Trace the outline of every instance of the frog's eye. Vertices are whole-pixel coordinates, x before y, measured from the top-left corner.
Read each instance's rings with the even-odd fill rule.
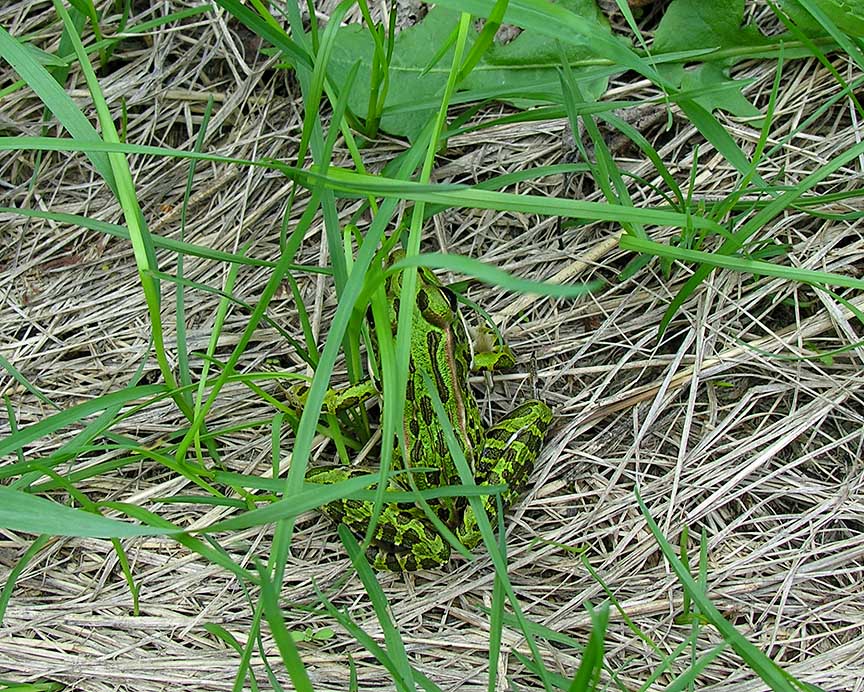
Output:
[[[458,300],[456,294],[450,289],[441,285],[440,289],[442,293],[446,298],[449,304],[451,311],[456,312],[458,311]]]

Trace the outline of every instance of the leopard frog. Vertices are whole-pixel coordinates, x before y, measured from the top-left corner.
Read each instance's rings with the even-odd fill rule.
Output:
[[[412,474],[419,490],[461,483],[459,475],[445,441],[442,426],[433,408],[426,382],[433,383],[478,486],[507,484],[501,498],[505,509],[513,502],[529,477],[551,420],[551,410],[542,400],[527,400],[489,428],[485,428],[468,380],[472,362],[472,347],[459,311],[455,294],[438,280],[431,269],[418,268],[404,413],[405,458],[397,451],[394,455],[394,468],[423,468],[432,470]],[[368,555],[375,569],[396,571],[426,569],[446,564],[451,548],[420,507],[407,503],[384,503]],[[473,549],[481,539],[476,518],[466,499],[448,497],[430,500],[428,504],[466,547]],[[334,521],[344,523],[358,535],[365,535],[372,514],[373,502],[345,499],[327,503],[321,510]],[[324,408],[334,413],[376,393],[377,385],[370,382],[328,392]],[[306,476],[307,482],[334,483],[372,470],[367,468],[329,466],[310,469]],[[392,327],[395,333],[401,289],[401,271],[387,275],[386,286]],[[494,494],[482,497],[485,510],[493,521],[498,509]],[[396,479],[390,483],[393,490],[407,490]],[[387,261],[391,265],[402,253],[394,253]],[[502,348],[504,359],[510,353],[506,346]],[[377,358],[374,340],[372,354]]]

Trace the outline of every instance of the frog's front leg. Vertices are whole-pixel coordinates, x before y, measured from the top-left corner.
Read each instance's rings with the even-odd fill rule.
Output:
[[[378,391],[372,381],[365,380],[355,384],[328,389],[325,395],[322,407],[323,412],[332,414],[344,412],[377,395]],[[286,390],[286,397],[290,405],[301,412],[305,407],[309,391],[309,385],[304,382],[292,386]]]
[[[437,531],[422,509],[410,503],[389,502],[385,500],[366,557],[375,570],[408,571],[433,568],[443,565],[450,559],[450,545]],[[364,538],[373,514],[374,503],[366,500],[340,499],[324,505],[320,510],[336,524],[344,524],[360,539]],[[369,468],[335,466],[311,468],[306,475],[306,482],[325,484],[334,483],[371,472]],[[393,490],[401,490],[395,485]]]
[[[543,401],[531,400],[519,406],[486,431],[484,446],[475,461],[475,482],[479,485],[494,485],[507,484],[507,488],[501,495],[503,507],[505,511],[516,499],[529,478],[552,419],[551,409]],[[470,549],[477,545],[481,537],[473,509],[467,504],[456,534],[460,541]],[[497,500],[493,494],[480,497],[484,508],[493,526],[497,517]]]

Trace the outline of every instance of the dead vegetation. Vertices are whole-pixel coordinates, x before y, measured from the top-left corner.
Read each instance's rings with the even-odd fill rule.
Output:
[[[826,292],[778,278],[757,279],[729,271],[714,271],[658,339],[659,320],[692,268],[653,261],[625,282],[616,278],[633,256],[617,248],[618,229],[599,223],[562,228],[556,219],[451,209],[428,224],[426,248],[470,255],[525,278],[609,282],[608,288],[578,302],[508,295],[493,287],[476,287],[471,296],[497,317],[517,356],[536,359],[538,386],[555,411],[556,425],[524,498],[507,518],[510,577],[531,621],[584,643],[590,623],[583,604],[603,601],[605,585],[650,645],[614,610],[607,643],[607,667],[628,690],[640,686],[692,628],[674,623],[683,595],[637,509],[636,487],[670,540],[676,544],[684,527],[708,540],[708,595],[742,633],[798,678],[830,690],[864,690],[864,578],[864,490],[861,326],[849,308],[864,309],[864,297],[847,293],[848,305]],[[133,617],[129,592],[109,540],[54,539],[18,579],[0,634],[0,678],[55,680],[80,690],[229,690],[240,659],[202,627],[216,622],[245,643],[253,608],[234,577],[168,540],[125,541],[140,592],[141,616]],[[61,409],[122,388],[148,355],[150,329],[129,242],[74,226],[3,213],[0,234],[0,353]],[[217,13],[121,45],[100,80],[112,108],[126,101],[129,142],[191,149],[207,96],[217,102],[203,150],[243,158],[292,158],[300,135],[302,103],[293,78],[259,53],[257,40]],[[444,689],[486,689],[488,606],[495,574],[482,554],[473,564],[455,560],[443,571],[380,577],[414,665]],[[287,179],[263,169],[199,162],[185,232],[186,242],[269,260],[277,258],[280,221],[291,187]],[[375,638],[382,634],[358,579],[341,580],[349,564],[331,525],[314,513],[299,522],[282,592],[289,628],[316,632],[334,624],[328,615],[291,606],[316,606],[319,587]],[[21,151],[0,157],[1,205],[76,214],[122,224],[119,207],[81,155]],[[436,181],[469,182],[572,158],[570,129],[564,120],[497,127],[454,138],[439,160]],[[786,248],[788,265],[862,276],[862,224],[790,210],[760,232],[760,239]],[[143,456],[139,463],[84,479],[75,485],[92,499],[137,503],[192,529],[233,514],[231,507],[159,503],[159,498],[193,491],[186,480]],[[225,389],[207,424],[214,430],[249,425],[218,438],[228,470],[265,476],[270,473],[269,405],[242,385]],[[659,122],[644,131],[682,186],[696,164],[694,196],[709,201],[726,197],[739,181],[739,174],[677,114],[669,131]],[[791,184],[858,141],[855,113],[843,100],[804,133],[760,164],[760,175],[778,184]],[[153,233],[177,239],[188,162],[131,155],[141,205]],[[352,658],[363,689],[390,689],[387,674],[355,640],[338,628],[331,638],[300,646],[316,689],[347,689]],[[786,63],[769,145],[817,109],[839,86],[815,59]],[[186,423],[167,401],[124,419],[112,432],[156,449]],[[36,34],[43,48],[56,43],[58,27],[48,4],[40,16],[21,1],[0,10],[0,22],[15,35]],[[7,135],[39,135],[42,106],[27,89],[3,98],[1,127]],[[700,690],[763,690],[728,648],[701,674]],[[202,351],[212,330],[217,295],[188,290],[185,316],[190,348]],[[234,560],[244,565],[268,555],[272,526],[217,537]],[[510,191],[603,200],[588,180],[559,176],[517,185]],[[34,424],[55,410],[2,374],[0,381],[20,427]],[[499,689],[529,689],[536,684],[510,652],[526,650],[517,630],[505,629]],[[526,366],[484,395],[491,418],[532,391]],[[300,284],[321,336],[336,302],[330,282],[306,276]],[[240,367],[252,371],[268,356],[283,355],[302,368],[275,330],[260,328]],[[742,68],[754,81],[747,94],[763,108],[774,77],[774,63],[758,60]],[[227,270],[222,263],[186,257],[186,278],[221,289]],[[5,579],[33,538],[4,531],[0,537],[0,574]],[[247,266],[239,274],[234,295],[252,304],[268,277],[268,268]],[[542,647],[548,668],[570,676],[580,655],[570,646],[547,644]],[[76,473],[124,456],[107,445],[85,453],[57,472]],[[630,149],[618,153],[618,166],[663,188],[653,166]],[[288,291],[272,302],[268,314],[291,332],[300,330]],[[820,193],[861,187],[861,161],[826,180]],[[752,154],[759,126],[720,117],[741,148]],[[248,316],[235,308],[221,333],[218,357],[232,348]],[[313,265],[328,261],[319,235],[307,237],[299,259]],[[401,146],[383,139],[365,152],[374,171]],[[78,427],[45,439],[26,456],[34,460],[62,444]],[[664,204],[651,186],[632,184],[636,207]],[[640,98],[646,84],[614,83],[615,98]],[[171,340],[174,286],[164,283],[164,321]],[[705,627],[695,650],[705,652],[721,640]],[[272,667],[282,669],[268,630],[262,641]],[[651,228],[652,239],[668,243],[678,229]],[[67,86],[89,107],[75,69]],[[161,251],[161,269],[173,273],[177,255]],[[585,570],[577,552],[582,551],[603,584]],[[847,77],[853,68],[837,56],[834,66]],[[348,199],[339,206],[346,220],[357,204]],[[252,657],[258,680],[266,685],[265,669]],[[284,465],[292,444],[287,429],[283,438]],[[308,198],[300,189],[295,220]],[[4,63],[3,83],[17,79]]]

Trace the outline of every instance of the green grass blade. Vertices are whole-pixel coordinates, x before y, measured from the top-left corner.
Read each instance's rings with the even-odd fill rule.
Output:
[[[294,61],[296,67],[312,68],[312,61],[308,53],[296,42],[290,39],[275,19],[268,15],[270,21],[266,21],[262,16],[255,13],[238,0],[214,0],[215,3],[227,11],[256,35],[283,51],[286,56]]]
[[[864,154],[864,143],[859,143],[808,175],[796,186],[780,195],[747,219],[733,235],[733,240],[725,240],[717,251],[717,255],[729,255],[735,248],[743,246],[744,242],[782,212],[793,205],[805,192],[811,189],[835,172]],[[666,311],[660,325],[659,331],[662,333],[680,307],[712,270],[708,263],[697,269],[675,296]]]
[[[609,614],[609,604],[605,604],[598,610],[590,609],[592,628],[588,643],[584,649],[580,665],[568,688],[568,692],[580,692],[584,690],[598,690],[599,677],[603,667],[604,649],[604,644]]]
[[[170,532],[163,529],[131,524],[108,518],[85,511],[68,507],[46,499],[0,485],[0,528],[34,534],[44,534],[52,536],[68,536],[98,538],[128,537],[162,535]],[[174,529],[177,533],[181,529]]]
[[[260,579],[261,593],[261,600],[264,616],[268,623],[285,667],[297,692],[315,692],[291,634],[287,630],[274,587],[269,578],[268,571],[259,565],[258,570]]]
[[[128,516],[152,527],[152,531],[169,536],[189,550],[198,554],[206,561],[220,566],[233,574],[243,583],[258,584],[258,575],[238,565],[223,551],[214,548],[203,541],[186,533],[179,527],[158,515],[141,507],[121,502],[102,502],[99,507],[107,507],[124,513]]]
[[[324,606],[328,613],[349,633],[352,638],[364,646],[392,675],[392,682],[396,685],[396,689],[413,692],[414,688],[406,687],[397,673],[396,666],[390,659],[388,652],[384,649],[346,614],[337,609],[316,586],[316,593],[319,600]],[[430,692],[440,692],[440,688],[418,671],[414,669],[413,674],[414,680],[420,684],[424,689]]]
[[[722,235],[724,228],[712,220],[659,209],[645,208],[638,209],[598,202],[499,192],[454,184],[429,185],[379,176],[370,176],[332,167],[324,176],[316,172],[307,174],[309,178],[318,178],[334,190],[352,194],[374,194],[389,198],[394,197],[420,202],[428,202],[455,207],[517,211],[524,213],[580,219],[651,224],[669,226],[702,228]],[[285,168],[277,162],[273,162],[274,167]]]
[[[553,684],[552,678],[542,663],[542,659],[530,626],[507,576],[508,571],[504,556],[499,549],[487,513],[478,497],[469,496],[469,502],[474,513],[477,525],[494,566],[497,575],[508,598],[516,620],[530,650],[536,665],[536,670],[543,683],[545,689],[551,691]],[[456,439],[452,424],[438,395],[437,389],[428,374],[421,371],[434,411],[440,422],[446,443],[463,484],[471,486],[474,482],[473,473]]]
[[[178,282],[175,288],[175,311],[176,351],[178,375],[181,386],[187,388],[191,387],[192,379],[189,367],[188,346],[186,331],[184,285]],[[191,159],[189,167],[180,215],[180,242],[184,242],[189,200],[193,193],[197,163],[197,159]],[[208,98],[193,148],[195,152],[200,152],[203,146],[209,121],[212,113],[214,100],[211,94]],[[177,257],[177,277],[182,280],[184,275],[185,256],[180,252]],[[181,394],[189,408],[193,406],[191,392],[187,389]]]
[[[325,85],[327,64],[335,44],[342,19],[350,7],[354,4],[354,0],[343,0],[332,12],[325,28],[321,35],[320,46],[314,60],[314,67],[309,80],[308,89],[303,90],[305,112],[300,142],[298,148],[297,165],[301,167],[312,135],[313,128],[317,127],[320,131],[319,109]]]
[[[442,269],[471,276],[485,283],[498,286],[509,291],[555,297],[578,297],[601,288],[603,283],[599,281],[593,281],[586,284],[574,285],[565,285],[521,279],[491,265],[465,256],[434,253],[407,257],[392,265],[392,272],[408,267],[422,266],[434,269]]]
[[[456,80],[457,84],[462,82],[475,67],[486,52],[493,44],[496,33],[500,27],[510,0],[496,0],[482,29],[465,57]]]
[[[678,559],[672,546],[667,540],[654,520],[637,490],[636,498],[642,513],[664,556],[680,582],[702,614],[720,633],[729,645],[734,649],[747,665],[751,669],[775,692],[793,692],[797,689],[803,689],[802,685],[789,674],[784,671],[747,639],[730,623],[725,619],[721,613],[708,598],[690,574],[685,565]]]
[[[100,136],[75,103],[54,78],[35,58],[31,52],[0,26],[0,54],[30,87],[69,133],[86,147],[87,142],[101,142]],[[117,187],[111,165],[106,154],[98,151],[88,151],[87,155],[96,170],[116,195]],[[74,32],[74,25],[70,22],[67,26],[69,32]]]
[[[677,247],[673,247],[652,241],[624,236],[621,240],[621,248],[687,262],[701,263],[701,270],[710,271],[710,268],[719,267],[730,269],[744,273],[751,273],[758,276],[774,276],[804,283],[835,286],[864,290],[864,280],[839,274],[806,269],[800,269],[732,255],[725,255]]]
[[[633,204],[622,176],[593,117],[589,114],[582,113],[581,116],[585,129],[592,141],[597,162],[596,166],[588,163],[589,167],[593,168],[593,179],[603,192],[608,202],[633,208]],[[570,67],[562,55],[561,88],[567,114],[570,122],[571,132],[584,160],[590,163],[590,159],[579,136],[579,104],[585,102],[586,96],[582,93]],[[639,223],[626,222],[622,224],[626,233],[640,237],[647,237],[643,225]]]
[[[46,396],[34,385],[8,360],[0,353],[0,368],[3,368],[10,376],[17,383],[39,400],[48,406],[56,410],[62,408],[52,401]]]
[[[231,263],[270,268],[274,267],[276,263],[270,261],[245,257],[240,255],[212,249],[186,242],[151,234],[154,247],[167,250],[181,254],[219,262]],[[77,215],[59,212],[53,212],[36,209],[31,209],[8,207],[0,207],[0,213],[15,214],[31,218],[37,218],[55,221],[73,226],[78,226],[100,232],[113,237],[129,240],[130,236],[126,227]],[[289,268],[293,270],[316,271],[322,271],[311,267],[302,267],[293,265]]]
[[[8,574],[0,592],[0,626],[2,626],[6,609],[16,582],[18,578],[27,566],[41,551],[52,540],[53,536],[46,534],[40,534],[30,545],[22,556],[15,564]]]
[[[234,158],[163,149],[138,145],[93,143],[91,148],[98,150],[204,159],[233,164],[262,166],[275,169],[313,189],[316,181],[322,182],[327,188],[350,195],[376,195],[390,199],[420,201],[455,207],[502,210],[579,219],[652,224],[703,229],[722,235],[726,230],[711,219],[651,208],[636,209],[596,202],[499,192],[455,184],[423,184],[404,179],[370,175],[332,167],[325,173],[306,171],[272,160],[257,162]],[[21,149],[80,150],[85,146],[71,140],[33,137],[29,138],[0,138],[0,150]],[[287,261],[285,267],[295,266]]]
[[[685,98],[675,98],[676,101],[689,120],[722,156],[743,175],[751,175],[756,182],[764,187],[765,183],[755,171],[746,155],[729,133],[711,113],[693,100]]]
[[[20,448],[67,426],[77,423],[88,416],[114,406],[126,404],[141,399],[152,397],[164,398],[169,395],[168,390],[163,384],[130,387],[95,398],[61,411],[46,418],[37,423],[22,429],[0,440],[0,456],[11,453]]]
[[[208,526],[206,530],[210,533],[236,530],[273,523],[293,518],[304,512],[314,509],[332,501],[357,494],[378,480],[378,474],[368,474],[331,484],[320,484],[304,483],[301,489],[288,495],[283,499]],[[278,482],[284,489],[284,479]]]
[[[414,688],[413,672],[406,651],[405,646],[398,629],[393,621],[389,611],[389,603],[371,567],[366,559],[362,549],[347,526],[340,524],[338,528],[339,536],[349,553],[351,560],[368,596],[383,634],[388,656],[393,665],[393,671],[402,685],[409,690]]]
[[[797,0],[827,32],[834,40],[843,52],[855,62],[860,70],[864,70],[864,54],[861,49],[860,42],[855,41],[848,35],[821,9],[820,5],[812,0]],[[834,2],[837,6],[846,5],[856,10],[860,21],[862,13],[860,0],[854,1],[845,0],[841,2]],[[860,105],[858,114],[861,114]]]

